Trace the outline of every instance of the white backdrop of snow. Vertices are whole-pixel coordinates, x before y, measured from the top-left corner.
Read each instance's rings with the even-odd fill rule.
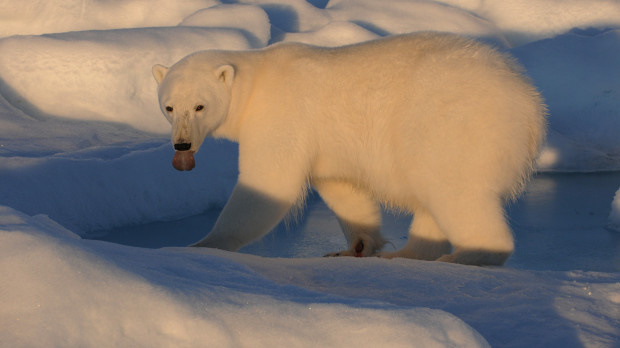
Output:
[[[188,53],[204,49],[250,49],[281,41],[297,41],[329,46],[359,42],[386,35],[423,30],[449,31],[481,38],[515,54],[546,98],[550,109],[550,133],[538,166],[539,171],[596,171],[620,169],[620,8],[620,1],[586,0],[515,0],[499,2],[464,0],[425,1],[283,0],[239,1],[235,3],[193,0],[124,1],[30,0],[0,3],[0,54],[0,202],[1,273],[0,298],[5,299],[0,320],[0,345],[121,345],[138,342],[142,345],[190,345],[202,340],[218,345],[339,344],[359,342],[363,345],[392,339],[396,345],[417,342],[421,346],[487,346],[476,330],[495,343],[514,336],[493,322],[501,315],[487,308],[474,320],[466,314],[476,304],[487,307],[485,301],[452,300],[456,293],[484,298],[498,288],[504,292],[491,303],[502,309],[506,300],[552,302],[555,315],[566,318],[566,343],[582,342],[602,346],[620,337],[610,323],[619,321],[618,275],[567,273],[535,274],[510,270],[476,269],[434,264],[376,260],[309,260],[305,261],[273,260],[208,251],[146,250],[77,239],[66,227],[77,233],[192,215],[225,202],[236,179],[236,145],[208,140],[197,157],[198,169],[180,176],[170,166],[172,152],[167,137],[169,126],[159,112],[150,68],[154,63],[171,64]],[[611,209],[610,223],[620,227],[620,191]],[[534,293],[521,294],[520,284],[542,286],[539,299]],[[442,308],[478,325],[473,329],[444,311],[417,307]],[[386,278],[369,277],[369,269],[384,274]],[[454,306],[435,306],[448,300]],[[578,340],[567,333],[577,331]],[[527,346],[545,346],[542,341]]]
[[[0,37],[15,35],[29,35],[99,29],[135,28],[165,26],[175,26],[196,11],[216,5],[220,1],[210,0],[181,0],[177,1],[165,0],[125,0],[121,1],[109,0],[50,0],[46,1],[38,0],[23,0],[18,2],[12,1],[0,1]]]
[[[86,120],[97,120],[127,124],[140,130],[162,133],[170,127],[165,119],[152,117],[159,112],[153,77],[145,67],[152,66],[155,62],[170,65],[193,51],[226,46],[236,50],[251,48],[249,41],[239,30],[190,27],[169,27],[164,28],[129,29],[75,32],[37,36],[15,36],[0,41],[0,51],[10,53],[0,56],[1,79],[0,92],[14,105],[35,117],[50,115]]]

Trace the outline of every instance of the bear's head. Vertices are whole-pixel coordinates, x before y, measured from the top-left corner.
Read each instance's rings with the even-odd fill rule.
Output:
[[[199,149],[205,137],[211,135],[225,120],[228,113],[235,70],[233,66],[228,64],[212,65],[195,56],[189,56],[169,68],[159,65],[154,65],[152,71],[158,86],[159,104],[164,115],[172,126],[171,140],[175,150],[173,165],[178,170],[192,170],[195,164],[193,156]]]

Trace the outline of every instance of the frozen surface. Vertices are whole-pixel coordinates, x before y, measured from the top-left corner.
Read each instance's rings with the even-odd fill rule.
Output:
[[[529,271],[507,268],[481,268],[407,260],[339,258],[311,258],[299,259],[269,258],[204,249],[199,250],[180,248],[151,250],[81,239],[44,216],[28,217],[5,206],[0,217],[2,260],[0,266],[6,281],[0,285],[0,293],[7,301],[0,311],[4,344],[81,346],[124,345],[137,341],[143,346],[188,345],[204,342],[214,346],[315,345],[343,345],[352,343],[364,346],[387,344],[391,346],[486,346],[485,339],[493,346],[536,347],[586,345],[613,347],[618,338],[620,273]]]
[[[183,20],[179,25],[182,26],[188,26],[214,28],[228,28],[240,30],[250,37],[255,47],[266,46],[271,38],[271,27],[267,13],[260,7],[254,5],[236,4],[222,4],[200,10]],[[234,47],[226,47],[231,50]]]
[[[501,44],[508,44],[502,33],[498,30],[494,24],[481,17],[476,16],[470,12],[457,7],[447,6],[439,2],[419,0],[409,1],[402,0],[383,2],[376,1],[338,0],[333,0],[328,3],[327,11],[335,20],[352,22],[380,35],[397,34],[427,30],[449,32],[453,32],[489,40]]]
[[[153,118],[159,111],[156,88],[150,69],[156,63],[170,65],[188,54],[198,50],[218,48],[225,46],[230,49],[247,49],[252,47],[251,41],[241,30],[192,27],[174,27],[168,28],[128,29],[76,32],[37,36],[18,36],[0,40],[0,51],[7,53],[0,55],[0,91],[9,102],[32,117],[58,116],[75,119],[104,121],[126,124],[143,131],[164,133],[171,127],[163,117]]]
[[[619,247],[620,199],[620,173],[620,153],[620,2],[604,0],[525,0],[499,1],[447,0],[331,0],[254,0],[240,1],[192,0],[124,1],[32,0],[0,3],[0,275],[0,346],[345,346],[459,346],[542,347],[559,346],[616,347],[620,339],[620,281]],[[316,258],[326,252],[343,248],[344,240],[333,216],[318,199],[312,197],[299,223],[281,227],[240,254],[179,248],[205,234],[230,194],[237,176],[237,145],[207,140],[197,158],[198,167],[190,173],[174,172],[167,124],[158,109],[151,66],[156,63],[169,65],[190,52],[205,49],[248,49],[288,40],[327,46],[350,44],[388,35],[421,30],[444,30],[479,38],[515,55],[544,95],[549,107],[549,138],[538,163],[539,172],[523,198],[507,209],[517,240],[517,250],[505,268],[479,268],[406,260]],[[410,217],[386,215],[384,230],[395,248],[403,244]],[[81,235],[113,241],[86,240]]]
[[[157,347],[164,346],[262,347],[285,346],[342,346],[347,344],[376,346],[384,344],[405,348],[415,341],[420,347],[437,346],[488,347],[487,342],[473,329],[453,315],[438,309],[403,307],[376,299],[359,299],[313,290],[301,284],[284,284],[250,266],[261,260],[209,250],[148,250],[83,240],[44,216],[29,217],[3,206],[0,210],[0,267],[3,277],[0,293],[5,302],[0,309],[0,342],[4,346],[70,346],[74,347],[129,346]],[[288,267],[286,261],[280,267]]]
[[[98,29],[133,28],[164,26],[175,26],[192,13],[203,8],[212,6],[220,2],[215,0],[153,0],[149,1],[139,0],[22,0],[18,1],[3,1],[0,5],[0,37],[15,35],[24,35],[52,33]]]
[[[513,51],[544,95],[550,111],[550,132],[546,151],[542,158],[541,167],[553,170],[599,170],[603,169],[618,170],[620,162],[620,83],[620,62],[617,58],[620,54],[620,30],[608,30],[600,31],[592,29],[587,31],[577,30],[549,39],[539,41],[516,48]]]
[[[620,272],[620,233],[609,229],[608,214],[615,190],[620,186],[620,171],[591,174],[539,174],[532,179],[524,195],[516,202],[508,206],[507,214],[515,235],[517,247],[515,252],[507,263],[507,267],[525,270]],[[308,200],[302,217],[282,224],[260,241],[244,248],[241,252],[266,257],[320,257],[329,252],[343,249],[346,243],[335,216],[315,193]],[[156,248],[171,246],[186,246],[202,238],[214,224],[220,209],[211,209],[202,214],[179,220],[138,225],[91,232],[87,237],[133,246]],[[382,231],[389,242],[385,250],[398,249],[405,244],[411,216],[384,211]]]
[[[560,2],[556,0],[520,0],[498,1],[458,0],[440,0],[439,2],[447,4],[470,11],[476,15],[496,25],[513,46],[518,46],[526,43],[556,36],[567,32],[575,28],[585,29],[590,28],[604,28],[620,26],[620,3],[616,1],[564,0]]]

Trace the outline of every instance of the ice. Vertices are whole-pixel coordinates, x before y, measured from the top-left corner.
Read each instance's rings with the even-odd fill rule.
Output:
[[[400,0],[385,2],[379,2],[371,0],[331,0],[326,8],[333,19],[341,21],[348,21],[361,26],[379,35],[399,34],[417,31],[432,30],[436,31],[453,32],[482,38],[502,44],[506,44],[503,34],[490,22],[481,17],[477,17],[469,12],[437,2],[421,0],[410,1],[406,0]]]
[[[344,45],[357,43],[374,39],[380,37],[379,35],[354,23],[346,21],[333,21],[328,24],[313,32],[296,32],[283,34],[283,41],[300,42],[315,45],[330,47],[340,46]]]
[[[101,29],[134,28],[164,26],[174,26],[178,24],[186,17],[198,10],[218,4],[220,1],[208,0],[181,0],[177,1],[165,0],[153,0],[149,1],[137,0],[125,0],[121,1],[111,0],[22,0],[18,2],[7,1],[0,2],[0,37],[15,35],[33,35],[74,31]]]
[[[310,3],[304,0],[242,0],[238,2],[244,3],[255,4],[263,8],[268,15],[270,19],[271,24],[279,30],[286,32],[307,32],[316,30],[329,23],[331,19],[328,13],[314,6]]]
[[[258,6],[237,4],[221,4],[215,6],[200,10],[183,20],[179,25],[182,26],[190,26],[220,28],[231,28],[239,30],[243,30],[253,37],[256,42],[253,46],[256,47],[266,46],[271,38],[269,18],[264,10]]]
[[[348,345],[375,346],[385,344],[396,347],[460,346],[487,347],[485,336],[497,345],[509,347],[539,347],[582,344],[612,347],[618,334],[615,326],[620,278],[617,273],[526,271],[504,268],[482,268],[405,260],[338,258],[317,258],[295,259],[269,258],[205,249],[172,248],[152,250],[81,239],[43,215],[29,216],[3,206],[0,210],[0,270],[5,278],[0,287],[5,303],[0,309],[0,322],[3,344],[10,346],[170,346],[196,346]]]
[[[386,344],[392,347],[466,346],[471,347],[489,347],[485,339],[458,318],[444,311],[425,308],[402,308],[380,301],[356,299],[314,291],[303,284],[283,284],[253,269],[250,265],[261,259],[229,259],[220,252],[176,250],[146,250],[99,242],[82,240],[44,216],[29,217],[7,207],[0,207],[0,270],[3,275],[0,294],[6,303],[0,308],[0,328],[2,344],[8,346],[71,346],[75,347],[124,346],[158,347],[169,346],[192,347],[197,346],[230,347],[315,346],[377,346]]]
[[[42,158],[38,157],[28,158],[19,156],[3,158],[0,164],[0,182],[12,184],[0,186],[1,202],[32,215],[44,212],[63,225],[68,226],[82,234],[91,231],[125,225],[144,223],[155,220],[173,219],[198,214],[214,206],[222,206],[226,201],[236,180],[236,147],[227,142],[208,141],[204,145],[206,150],[196,154],[197,168],[181,178],[171,164],[174,152],[168,141],[160,140],[144,144],[91,147],[87,149],[66,154],[59,154]]]
[[[617,58],[620,54],[620,30],[591,31],[575,31],[566,34],[518,47],[513,51],[542,92],[550,111],[550,127],[549,146],[560,152],[557,161],[547,164],[542,168],[557,170],[597,170],[620,170],[620,87],[620,62]]]
[[[609,216],[609,228],[614,230],[620,232],[620,189],[615,193],[611,206],[611,208]]]
[[[75,119],[124,123],[143,131],[165,133],[171,127],[163,117],[152,117],[159,114],[156,88],[150,69],[156,63],[170,65],[186,55],[195,51],[225,46],[229,49],[246,49],[252,47],[250,40],[240,30],[191,27],[169,27],[163,28],[128,29],[76,32],[38,36],[18,36],[0,40],[0,51],[4,52],[0,57],[0,91],[9,102],[32,117],[57,116]]]
[[[478,16],[486,19],[497,26],[513,46],[517,46],[527,43],[563,34],[575,28],[597,28],[601,29],[620,26],[620,3],[612,1],[564,0],[560,3],[555,0],[521,0],[499,1],[459,0],[440,0],[440,2],[452,5],[469,11]]]

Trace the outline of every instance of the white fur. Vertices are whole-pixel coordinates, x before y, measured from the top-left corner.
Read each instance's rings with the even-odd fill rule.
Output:
[[[159,66],[154,67],[162,110],[173,125],[172,143],[191,142],[193,151],[197,151],[205,136],[222,137],[239,142],[239,182],[212,231],[196,245],[236,250],[270,231],[303,196],[308,183],[312,184],[339,218],[350,248],[334,255],[376,255],[385,243],[380,234],[380,204],[414,213],[409,241],[401,251],[378,254],[385,257],[405,257],[473,264],[502,264],[513,250],[513,239],[503,213],[502,203],[520,193],[530,173],[545,133],[545,108],[539,94],[509,57],[485,45],[450,34],[421,33],[391,37],[340,48],[321,48],[298,44],[279,44],[265,49],[245,52],[205,51],[189,55],[169,69]],[[202,112],[193,111],[198,104],[207,106]],[[165,111],[166,105],[175,107],[172,113]]]

